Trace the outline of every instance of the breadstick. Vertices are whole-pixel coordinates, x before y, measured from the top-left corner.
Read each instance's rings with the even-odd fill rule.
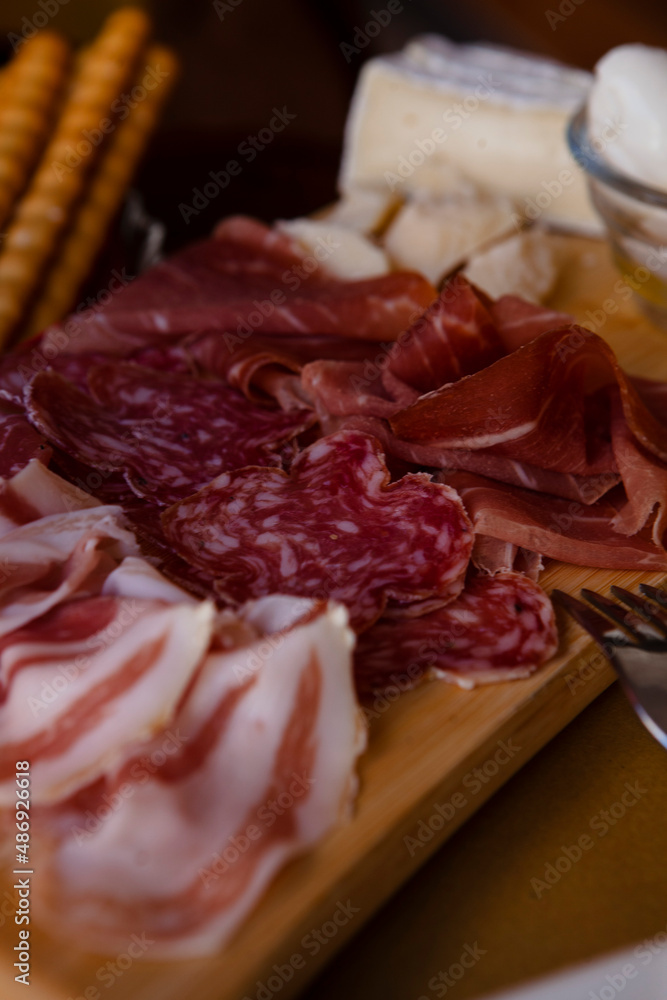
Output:
[[[139,89],[143,78],[157,81],[153,90],[144,89],[146,96],[134,108],[111,136],[84,200],[77,212],[58,252],[57,258],[48,274],[39,298],[24,330],[26,336],[37,333],[65,316],[75,303],[77,294],[104,242],[109,226],[119,209],[134,172],[157,121],[161,108],[177,77],[178,65],[175,56],[164,47],[154,46],[148,51],[145,69],[141,70],[135,85]],[[153,78],[146,76],[154,69]]]
[[[124,8],[111,15],[81,61],[52,136],[26,192],[16,210],[0,252],[0,346],[4,344],[19,321],[64,230],[74,206],[83,193],[86,181],[94,166],[95,157],[106,136],[104,129],[123,90],[134,76],[138,60],[149,33],[149,20],[143,12],[134,8]]]
[[[0,228],[7,220],[17,197],[24,188],[48,137],[64,85],[70,56],[69,47],[60,37],[50,32],[42,32],[24,44],[15,60],[5,72],[6,78],[0,92]]]

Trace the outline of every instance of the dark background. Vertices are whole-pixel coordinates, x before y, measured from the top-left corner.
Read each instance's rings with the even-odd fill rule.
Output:
[[[332,200],[336,194],[336,176],[346,112],[359,70],[366,57],[397,49],[418,32],[434,31],[462,41],[483,39],[540,52],[589,69],[609,47],[633,40],[667,47],[667,6],[650,0],[452,0],[403,0],[403,9],[357,54],[343,54],[342,43],[353,44],[356,29],[366,26],[374,10],[384,10],[387,0],[233,0],[216,8],[211,0],[154,0],[145,4],[154,16],[157,38],[175,48],[182,62],[182,77],[137,180],[150,212],[166,222],[171,248],[208,233],[217,219],[232,212],[247,212],[267,220],[304,214]],[[185,223],[178,206],[192,202],[194,189],[207,183],[209,170],[220,171],[245,139],[267,125],[275,105],[297,116],[208,207]],[[91,38],[115,3],[105,0],[67,0],[49,24],[80,44]],[[39,9],[39,0],[2,0],[0,7],[0,45],[8,55],[7,32],[21,30],[24,16],[30,20]]]

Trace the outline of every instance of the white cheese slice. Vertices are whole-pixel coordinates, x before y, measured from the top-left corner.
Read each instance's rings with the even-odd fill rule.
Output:
[[[332,205],[317,213],[312,217],[354,230],[365,235],[376,235],[382,232],[390,218],[401,204],[400,199],[386,188],[382,190],[371,188],[356,188],[347,192]]]
[[[536,303],[542,303],[553,290],[559,274],[560,260],[556,247],[550,236],[537,228],[523,233],[517,234],[472,257],[463,272],[470,281],[493,298],[497,298],[505,294],[513,294]]]
[[[387,230],[383,242],[386,251],[395,267],[418,270],[435,285],[450,271],[464,263],[475,251],[501,236],[516,231],[512,220],[514,213],[513,204],[506,198],[484,195],[470,188],[438,201],[419,198],[407,203],[398,213]]]
[[[332,275],[344,280],[356,280],[379,276],[387,273],[391,269],[386,254],[363,234],[338,224],[304,218],[291,220],[281,220],[276,223],[277,228],[295,240],[307,254],[313,254],[321,264],[322,269]]]
[[[412,41],[402,53],[370,59],[363,67],[348,116],[339,184],[343,193],[359,187],[374,187],[404,196],[417,191],[438,197],[452,189],[461,174],[492,192],[512,198],[528,220],[540,218],[584,231],[600,231],[601,225],[589,201],[584,175],[568,151],[565,132],[568,119],[585,100],[592,76],[548,60],[490,46],[459,46],[432,35]]]

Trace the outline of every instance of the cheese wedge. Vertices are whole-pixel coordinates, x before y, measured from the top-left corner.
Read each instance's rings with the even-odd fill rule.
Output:
[[[384,252],[361,233],[339,224],[303,218],[291,220],[281,220],[276,223],[277,228],[294,239],[307,254],[314,254],[321,263],[322,269],[334,276],[343,280],[358,280],[386,274],[390,269],[388,260]]]
[[[516,231],[512,219],[515,213],[513,203],[506,198],[483,194],[468,184],[446,198],[437,201],[419,198],[407,203],[398,213],[387,230],[383,241],[385,249],[395,267],[420,271],[436,285],[446,274],[466,261],[473,253],[499,237]]]
[[[542,230],[536,228],[517,234],[472,257],[463,272],[470,281],[493,298],[508,294],[514,294],[535,303],[543,303],[554,289],[560,270],[560,256],[554,243],[554,239]]]
[[[568,120],[585,99],[592,80],[590,74],[545,59],[487,45],[456,45],[436,36],[423,36],[410,43],[402,52],[369,60],[362,69],[347,121],[339,184],[342,192],[374,187],[404,196],[418,191],[438,198],[457,187],[464,176],[491,192],[514,199],[520,214],[530,221],[540,219],[587,232],[598,232],[602,227],[588,199],[584,175],[568,151],[565,132]]]

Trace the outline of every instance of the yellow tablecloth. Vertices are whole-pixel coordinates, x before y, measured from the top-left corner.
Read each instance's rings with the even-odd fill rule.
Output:
[[[470,820],[347,947],[303,996],[303,1000],[428,1000],[440,996],[468,999],[644,939],[667,929],[667,753],[645,730],[615,684],[535,757]],[[582,837],[587,847],[568,869],[567,851]],[[553,884],[545,889],[547,866]]]

